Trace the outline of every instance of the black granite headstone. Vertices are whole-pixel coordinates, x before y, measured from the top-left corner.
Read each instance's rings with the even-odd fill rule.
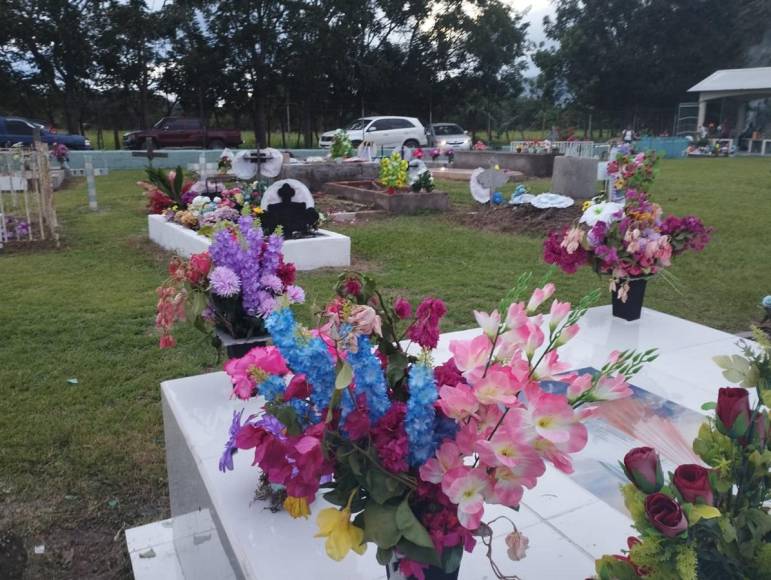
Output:
[[[282,227],[284,239],[292,239],[312,236],[317,228],[319,220],[319,214],[315,208],[307,207],[305,203],[291,201],[296,191],[287,182],[278,191],[278,196],[283,200],[279,203],[270,204],[260,218],[263,230],[270,235],[278,226]]]

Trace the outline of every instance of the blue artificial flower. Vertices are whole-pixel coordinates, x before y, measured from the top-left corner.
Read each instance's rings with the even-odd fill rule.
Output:
[[[348,353],[348,361],[353,370],[356,394],[364,394],[371,422],[375,423],[387,412],[391,405],[388,395],[386,379],[379,358],[372,352],[372,344],[368,336],[360,334],[357,338],[357,351]]]
[[[268,401],[282,400],[286,385],[286,384],[283,378],[277,375],[271,375],[259,384],[258,389],[259,394],[263,396]]]
[[[413,467],[419,467],[434,454],[436,448],[434,438],[434,425],[435,415],[434,404],[437,399],[437,392],[433,370],[429,365],[423,362],[416,362],[409,370],[408,381],[410,396],[407,402],[407,409],[404,424],[405,430],[410,443],[410,462]]]
[[[329,405],[335,384],[335,367],[333,359],[322,339],[318,337],[307,339],[298,337],[295,331],[295,323],[293,315],[290,309],[285,308],[272,312],[265,320],[266,327],[273,341],[290,367],[296,373],[304,373],[312,388],[310,398],[317,410],[321,410]]]
[[[459,427],[458,423],[455,420],[440,414],[435,417],[433,433],[433,446],[437,450],[446,439],[454,439]]]
[[[236,438],[241,428],[241,419],[244,409],[240,411],[234,411],[232,421],[229,430],[229,437],[225,445],[224,451],[219,461],[219,470],[224,473],[234,470],[233,460],[233,456],[238,450],[235,443]]]
[[[304,431],[311,425],[319,423],[321,419],[320,415],[316,413],[308,402],[300,399],[292,399],[288,404],[295,412],[296,417],[301,429]]]

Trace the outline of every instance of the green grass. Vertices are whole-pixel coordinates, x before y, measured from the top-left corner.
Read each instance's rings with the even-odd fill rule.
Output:
[[[179,348],[160,352],[153,327],[155,288],[162,281],[167,257],[147,242],[142,198],[134,184],[140,172],[117,172],[96,179],[100,211],[90,213],[82,181],[55,195],[65,244],[61,250],[24,251],[0,255],[0,410],[0,526],[23,536],[28,547],[41,542],[48,546],[45,557],[32,556],[31,577],[114,577],[129,573],[119,530],[156,519],[168,513],[159,386],[161,380],[209,371],[215,356],[191,328],[178,332]],[[768,250],[771,209],[771,165],[759,159],[664,161],[654,194],[666,209],[679,214],[696,213],[718,230],[705,253],[681,257],[671,270],[679,279],[682,293],[675,293],[661,280],[650,285],[645,305],[725,330],[745,330],[758,315],[757,301],[771,290],[771,271]],[[444,298],[449,308],[445,331],[473,325],[472,309],[491,308],[522,271],[545,272],[539,238],[477,231],[456,225],[440,214],[376,220],[365,226],[333,227],[351,236],[355,264],[375,274],[389,296],[401,294],[415,301],[428,294]],[[586,270],[574,276],[555,275],[561,296],[572,300],[605,283]],[[311,300],[321,304],[329,298],[337,272],[303,273],[299,279]],[[457,206],[472,207],[466,183],[441,183]],[[530,182],[537,191],[548,189],[548,181]],[[301,311],[307,320],[310,306]]]

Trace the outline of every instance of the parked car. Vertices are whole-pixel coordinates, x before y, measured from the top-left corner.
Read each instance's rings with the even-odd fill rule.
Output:
[[[413,147],[424,146],[428,145],[426,131],[423,125],[417,118],[389,116],[361,117],[344,129],[354,147],[358,147],[364,140],[377,146],[390,147]],[[321,135],[319,144],[321,148],[325,149],[331,146],[336,131],[327,131]]]
[[[238,147],[242,142],[240,129],[228,129],[206,128],[199,118],[164,117],[160,120],[150,129],[127,132],[123,136],[124,146],[129,149],[145,149],[150,143],[154,149],[167,147],[182,148],[198,148],[221,149],[228,147]]]
[[[0,145],[9,146],[18,143],[29,145],[33,143],[33,136],[35,128],[39,129],[41,141],[48,144],[60,143],[72,150],[82,150],[91,149],[91,142],[83,136],[52,131],[41,123],[18,117],[0,117]]]
[[[439,148],[451,148],[454,150],[470,150],[472,145],[471,140],[471,136],[458,125],[450,123],[433,123],[431,127],[435,146]]]

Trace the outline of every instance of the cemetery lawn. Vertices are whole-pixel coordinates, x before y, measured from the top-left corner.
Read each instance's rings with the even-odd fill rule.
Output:
[[[179,346],[173,350],[159,351],[153,325],[156,286],[163,280],[167,256],[147,241],[144,201],[135,184],[140,172],[117,172],[97,179],[99,212],[88,212],[84,182],[78,181],[56,195],[63,236],[63,249],[11,251],[0,256],[0,420],[0,528],[21,537],[28,551],[28,578],[110,578],[131,576],[122,530],[168,516],[168,510],[159,381],[206,372],[216,367],[215,355],[196,331],[184,327],[178,334]],[[771,269],[768,251],[771,204],[771,164],[763,159],[695,159],[664,161],[653,195],[667,210],[678,214],[695,213],[718,230],[705,253],[685,256],[671,269],[680,282],[679,294],[660,279],[649,285],[646,306],[729,331],[743,331],[762,315],[757,302],[771,291]],[[472,309],[491,309],[523,270],[543,274],[540,237],[479,231],[455,223],[446,215],[423,215],[376,220],[365,225],[330,226],[351,236],[355,266],[377,276],[387,296],[404,295],[415,302],[428,293],[445,299],[449,309],[444,331],[472,326]],[[562,297],[574,300],[587,291],[606,285],[589,271],[570,277],[557,273],[554,278]],[[310,300],[321,306],[329,297],[338,272],[301,273],[299,278]],[[449,191],[456,211],[474,210],[465,182],[438,182],[439,187]],[[543,181],[528,182],[535,191],[545,191],[550,183]],[[34,555],[33,546],[45,544],[45,554]],[[300,312],[307,322],[312,306],[307,304]]]

